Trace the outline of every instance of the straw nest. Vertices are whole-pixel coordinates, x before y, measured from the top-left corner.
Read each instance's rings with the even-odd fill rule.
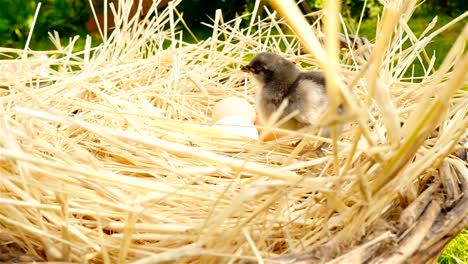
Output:
[[[49,35],[57,50],[42,52],[1,48],[2,55],[20,58],[1,60],[0,99],[0,219],[1,261],[49,261],[107,263],[154,263],[164,261],[207,263],[229,262],[292,263],[330,262],[335,263],[422,263],[436,259],[443,246],[467,224],[468,171],[466,157],[468,98],[466,83],[468,26],[464,28],[440,67],[436,70],[423,48],[433,37],[468,14],[437,30],[430,24],[423,35],[415,36],[406,24],[415,6],[411,1],[387,3],[378,27],[378,40],[368,49],[370,56],[364,63],[359,58],[366,57],[350,48],[338,56],[336,38],[329,37],[323,46],[313,34],[321,35],[318,25],[304,28],[304,20],[284,1],[275,7],[286,20],[278,19],[273,12],[261,21],[251,18],[249,27],[240,28],[240,19],[224,23],[220,12],[214,17],[212,37],[196,44],[184,43],[181,30],[183,23],[173,4],[142,21],[125,17],[129,4],[115,7],[116,30],[103,33],[103,44],[93,49],[89,38],[83,51],[73,51],[75,38],[65,47],[56,34]],[[223,134],[211,128],[211,110],[216,102],[228,96],[238,96],[254,103],[255,86],[239,69],[253,54],[265,50],[279,52],[305,69],[321,69],[326,71],[334,103],[345,102],[352,111],[341,121],[332,116],[321,125],[344,123],[346,128],[329,138],[321,138],[308,131],[297,131],[277,141],[264,142]],[[329,12],[323,33],[327,36],[338,32],[339,23],[336,2],[330,1],[323,12]],[[412,62],[420,60],[427,65],[424,76],[404,77]]]

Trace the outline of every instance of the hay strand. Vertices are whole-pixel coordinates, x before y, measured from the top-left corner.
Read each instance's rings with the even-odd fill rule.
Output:
[[[203,263],[276,262],[299,263],[321,262],[346,263],[421,263],[435,258],[446,243],[466,225],[468,208],[466,193],[468,189],[467,149],[468,101],[466,69],[468,62],[466,47],[468,28],[466,24],[440,67],[434,68],[434,59],[425,55],[426,45],[438,34],[467,16],[468,12],[438,28],[432,22],[422,36],[414,36],[407,23],[415,8],[414,1],[399,6],[395,1],[386,2],[384,15],[377,25],[379,34],[386,35],[374,44],[365,45],[366,57],[356,50],[338,48],[339,41],[352,48],[357,42],[347,33],[337,34],[346,24],[339,18],[339,1],[328,1],[324,33],[316,23],[309,26],[292,1],[271,1],[283,20],[267,7],[264,19],[255,15],[262,6],[258,0],[247,29],[240,27],[242,17],[226,22],[219,10],[214,16],[211,37],[195,44],[183,42],[181,27],[187,27],[175,1],[160,11],[155,2],[143,21],[130,15],[131,1],[120,1],[108,11],[114,14],[115,30],[99,29],[103,42],[94,48],[88,35],[83,50],[74,51],[75,37],[64,45],[57,33],[48,34],[56,50],[46,51],[0,48],[0,53],[8,59],[0,61],[0,232],[2,261],[26,260],[30,261],[110,263],[155,263],[160,262]],[[351,113],[342,117],[327,116],[319,127],[344,125],[341,131],[326,139],[309,130],[291,131],[279,128],[276,122],[262,126],[261,139],[269,132],[283,132],[285,137],[269,142],[224,133],[212,127],[211,113],[215,104],[223,98],[235,96],[254,102],[256,87],[239,69],[256,53],[265,50],[280,53],[304,69],[324,69],[331,84],[327,89],[334,95],[332,109],[344,101]],[[404,77],[414,61],[429,62],[422,76]]]

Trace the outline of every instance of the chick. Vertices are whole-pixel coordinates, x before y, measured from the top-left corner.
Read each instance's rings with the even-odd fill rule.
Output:
[[[298,129],[302,127],[318,125],[320,120],[327,110],[329,101],[327,94],[325,78],[324,73],[316,71],[301,72],[296,65],[277,54],[267,52],[263,52],[258,54],[251,60],[249,64],[241,68],[245,72],[252,73],[255,80],[260,89],[257,91],[256,100],[256,104],[259,117],[261,123],[265,124],[274,112],[278,110],[281,104],[286,100],[287,105],[283,111],[280,119],[294,113],[293,118],[281,127],[289,129]]]

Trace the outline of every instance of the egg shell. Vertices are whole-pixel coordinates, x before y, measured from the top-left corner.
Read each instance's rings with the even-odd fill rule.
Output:
[[[219,120],[212,126],[214,128],[225,133],[245,137],[250,138],[255,140],[259,140],[259,135],[257,129],[254,124],[250,120],[243,117],[237,116],[229,116],[231,117],[226,117]]]
[[[288,134],[277,131],[273,131],[268,133],[263,134],[262,142],[263,141],[270,141],[277,140],[287,135]],[[261,134],[262,136],[263,125],[259,119],[258,118],[255,120],[255,124],[257,128],[257,130],[259,134],[259,139]]]
[[[279,139],[282,137],[286,136],[286,134],[285,133],[277,132],[272,132],[264,134],[262,140],[265,141],[271,141]],[[257,128],[260,139],[261,132],[262,134],[262,129],[258,127]]]
[[[212,118],[214,122],[215,122],[226,117],[233,117],[231,116],[243,117],[246,119],[251,121],[252,123],[255,122],[256,116],[255,108],[244,99],[237,97],[227,97],[218,102],[214,107],[212,111]]]

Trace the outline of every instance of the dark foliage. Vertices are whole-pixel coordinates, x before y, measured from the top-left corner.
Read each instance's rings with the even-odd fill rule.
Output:
[[[183,17],[186,22],[190,25],[198,26],[202,22],[210,23],[210,18],[214,19],[216,10],[221,8],[223,17],[226,21],[232,19],[246,11],[249,2],[253,8],[254,1],[250,0],[220,0],[216,1],[196,0],[191,0],[189,1],[185,0],[176,8],[183,13]]]
[[[77,35],[84,35],[88,33],[85,26],[90,16],[87,0],[0,0],[0,46],[22,48],[25,44],[33,19],[36,8],[39,2],[43,3],[35,25],[33,38],[31,42],[32,47],[37,49],[47,47],[46,43],[51,44],[48,40],[48,32],[58,31],[61,37],[67,37]],[[184,19],[191,28],[201,27],[201,22],[211,23],[211,19],[215,17],[215,10],[221,9],[225,22],[246,13],[253,9],[255,0],[219,0],[215,1],[199,0],[185,0],[176,8],[183,13]],[[448,1],[436,0],[427,0],[420,10],[432,14],[441,14],[458,15],[466,11],[465,0]],[[349,19],[359,19],[365,0],[343,0],[342,9],[343,14]],[[364,14],[366,18],[376,16],[382,8],[378,0],[367,0]],[[316,10],[322,8],[324,0],[307,0],[311,7]]]
[[[422,7],[422,10],[431,14],[446,14],[451,16],[455,16],[459,15],[468,10],[468,4],[466,0],[453,0],[449,1],[439,0],[429,0],[431,1],[427,1]]]
[[[34,33],[32,43],[48,40],[48,32],[58,31],[61,37],[67,37],[86,33],[84,26],[85,21],[88,19],[89,15],[86,9],[87,0],[45,0],[41,1],[21,0],[0,0],[0,45],[6,47],[15,47],[20,48],[24,46],[32,24],[35,12],[39,2],[42,3],[34,28]]]

